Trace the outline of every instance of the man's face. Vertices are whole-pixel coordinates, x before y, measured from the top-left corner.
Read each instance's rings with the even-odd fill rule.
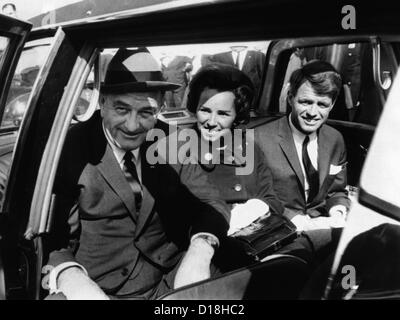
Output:
[[[299,88],[295,96],[289,96],[289,103],[292,108],[291,119],[294,126],[301,132],[305,134],[310,134],[317,131],[327,119],[333,106],[333,101],[329,96],[316,94],[310,83],[306,80]]]
[[[156,116],[160,108],[162,100],[162,96],[161,92],[149,92],[147,93],[139,93],[111,94],[102,96],[101,101],[101,113],[104,125],[120,148],[126,151],[137,149],[145,140],[148,131],[153,128],[156,122]]]
[[[6,15],[10,16],[15,18],[16,17],[16,13],[12,7],[13,6],[6,6],[3,10],[3,14]]]

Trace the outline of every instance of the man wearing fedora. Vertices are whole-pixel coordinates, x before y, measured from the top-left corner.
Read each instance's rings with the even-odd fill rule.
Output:
[[[78,124],[71,128],[67,136],[60,162],[54,189],[55,203],[53,228],[45,245],[49,254],[47,266],[50,270],[47,287],[51,293],[62,293],[69,299],[105,299],[109,297],[127,299],[154,299],[173,289],[209,277],[211,259],[228,230],[229,212],[223,202],[217,199],[219,195],[196,165],[149,164],[146,159],[146,150],[154,141],[145,138],[156,128],[166,130],[165,125],[155,118],[161,107],[164,91],[177,88],[176,84],[163,81],[159,65],[146,49],[131,50],[120,49],[110,62],[104,82],[101,89],[100,108],[87,122]]]

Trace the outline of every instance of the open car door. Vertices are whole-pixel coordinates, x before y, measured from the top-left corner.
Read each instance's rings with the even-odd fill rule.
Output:
[[[31,24],[4,15],[0,15],[0,119],[4,118],[3,117],[8,92],[15,69],[21,52],[31,29]],[[5,267],[4,265],[5,261],[4,254],[6,250],[4,240],[4,232],[6,227],[5,222],[6,214],[2,209],[0,212],[0,300],[4,300],[6,296]],[[1,172],[0,177],[0,196],[3,197],[3,191],[5,187],[3,172]],[[0,155],[2,152],[1,147],[4,145],[0,144]],[[2,132],[0,129],[0,141],[2,137]]]
[[[399,196],[400,184],[400,168],[398,164],[400,160],[400,112],[398,105],[400,98],[400,78],[398,75],[394,82],[371,145],[361,176],[359,194],[349,213],[347,225],[342,234],[325,291],[324,298],[329,299],[400,299],[400,273],[399,269],[400,253],[400,200]]]
[[[36,182],[40,163],[55,112],[62,92],[57,95],[54,90],[55,85],[64,86],[71,73],[66,70],[66,66],[72,66],[78,54],[62,29],[50,29],[38,35],[31,28],[30,24],[4,16],[0,16],[0,30],[7,43],[1,59],[0,88],[1,92],[0,103],[1,126],[0,131],[0,147],[7,151],[0,153],[0,256],[0,299],[38,299],[40,295],[42,249],[37,239],[33,236],[25,236],[32,199],[32,195]],[[17,106],[22,104],[23,110],[20,121],[17,125],[9,120],[8,114],[10,105]],[[27,63],[32,63],[34,54],[40,54],[39,65],[35,64],[32,68],[27,67]],[[43,40],[46,44],[37,44]],[[64,64],[58,63],[62,59]],[[44,108],[44,100],[47,104]]]

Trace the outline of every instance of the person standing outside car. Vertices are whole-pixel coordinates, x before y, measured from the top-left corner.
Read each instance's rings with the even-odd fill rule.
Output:
[[[11,3],[5,3],[2,7],[2,13],[5,15],[7,15],[14,18],[18,18],[17,15],[17,10],[15,4]]]
[[[111,60],[104,82],[101,86],[100,110],[87,122],[77,124],[71,128],[67,136],[60,162],[54,188],[55,197],[54,222],[49,238],[44,244],[49,255],[47,265],[50,270],[48,287],[51,293],[62,293],[69,299],[106,299],[110,297],[124,299],[149,299],[156,298],[172,289],[211,277],[211,259],[228,229],[229,213],[222,202],[215,198],[218,194],[209,183],[197,166],[183,166],[180,171],[168,164],[150,165],[146,158],[146,151],[154,142],[148,138],[154,128],[166,130],[165,125],[157,120],[156,116],[162,105],[163,91],[176,89],[178,85],[164,81],[158,64],[146,49],[131,50],[120,49]]]
[[[325,124],[338,96],[342,83],[341,77],[331,64],[323,61],[313,60],[291,74],[287,100],[290,114],[277,120],[255,128],[255,140],[264,153],[266,161],[270,168],[273,176],[274,189],[278,197],[285,206],[285,214],[297,227],[298,231],[304,231],[308,236],[317,252],[331,243],[336,230],[340,230],[344,225],[346,215],[350,205],[347,189],[346,151],[343,137],[337,130]]]
[[[209,63],[219,63],[226,64],[234,66],[243,72],[249,77],[253,84],[254,90],[254,95],[257,99],[261,90],[261,84],[264,70],[265,60],[265,53],[255,50],[250,50],[246,44],[235,44],[230,47],[231,51],[219,53],[213,55],[208,58]],[[255,103],[256,101],[252,102]]]
[[[166,102],[168,107],[173,108],[181,108],[183,103],[186,90],[188,84],[190,79],[190,74],[193,69],[192,59],[186,56],[179,56],[171,57],[167,55],[161,59],[162,63],[162,70],[164,78],[167,81],[179,84],[180,86],[179,88],[166,92]]]

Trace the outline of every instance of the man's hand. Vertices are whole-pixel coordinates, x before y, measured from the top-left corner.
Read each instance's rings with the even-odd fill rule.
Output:
[[[294,216],[291,220],[293,224],[295,224],[298,231],[304,231],[319,230],[335,228],[343,228],[345,224],[344,218],[340,215],[335,214],[329,217],[320,216],[322,217],[311,218],[306,215],[298,215]]]
[[[109,298],[96,283],[87,276],[85,274],[80,268],[75,267],[67,269],[59,274],[58,281],[57,281],[59,290],[66,296],[68,300],[109,300]]]
[[[203,238],[199,237],[192,240],[190,244],[189,248],[184,257],[179,267],[175,277],[174,284],[174,289],[200,281],[210,278],[210,268],[211,260],[214,254],[214,250],[212,246]]]

